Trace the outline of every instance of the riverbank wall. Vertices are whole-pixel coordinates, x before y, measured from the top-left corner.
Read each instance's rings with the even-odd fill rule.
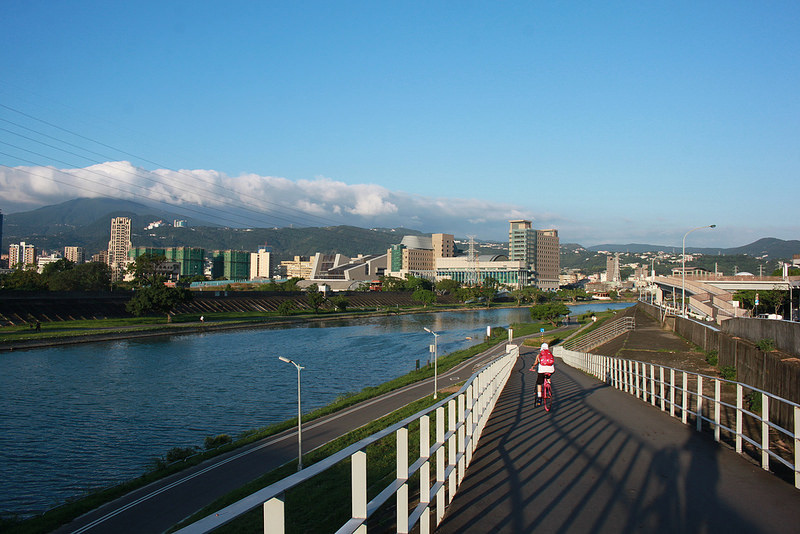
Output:
[[[658,308],[640,301],[637,306],[648,314],[659,321],[662,327],[675,333],[706,351],[717,351],[719,367],[732,367],[736,369],[736,380],[796,403],[800,403],[800,361],[798,355],[779,350],[760,350],[757,345],[758,339],[748,339],[729,333],[723,329],[691,319],[673,316],[663,316]],[[794,414],[791,405],[770,405],[771,418],[784,424],[793,424]],[[755,335],[765,335],[762,331]]]
[[[22,325],[31,323],[132,317],[125,307],[133,293],[68,293],[7,291],[0,293],[0,326]],[[193,291],[193,301],[180,305],[174,312],[181,314],[206,314],[218,312],[275,312],[284,301],[290,301],[296,310],[310,310],[305,294],[301,292],[259,292]],[[385,308],[417,305],[410,292],[340,292],[335,294],[348,298],[350,308]],[[437,302],[441,304],[457,304],[451,295],[437,296]]]

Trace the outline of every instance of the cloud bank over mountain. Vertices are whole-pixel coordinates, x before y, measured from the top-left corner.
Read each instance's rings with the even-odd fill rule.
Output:
[[[253,174],[230,176],[214,170],[179,170],[159,169],[151,171],[133,165],[125,160],[75,169],[59,169],[52,167],[0,167],[0,207],[7,213],[27,210],[79,197],[111,197],[186,208],[215,222],[246,227],[352,225],[366,227],[407,227],[429,232],[443,232],[497,239],[506,238],[508,220],[521,218],[534,219],[543,228],[555,220],[515,205],[472,198],[435,198],[393,190],[374,184],[350,184],[325,177],[293,181],[286,178]]]

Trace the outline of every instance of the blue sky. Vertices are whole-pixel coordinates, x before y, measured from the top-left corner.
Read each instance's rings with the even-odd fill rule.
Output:
[[[691,246],[740,246],[765,236],[800,240],[797,200],[800,186],[800,4],[794,2],[258,2],[23,2],[0,3],[0,210],[11,213],[80,196],[105,195],[157,199],[205,210],[217,205],[249,226],[351,224],[367,227],[396,226],[497,239],[507,238],[508,218],[532,218],[536,228],[558,228],[562,242],[679,244],[687,229],[717,223],[717,229],[692,233]]]

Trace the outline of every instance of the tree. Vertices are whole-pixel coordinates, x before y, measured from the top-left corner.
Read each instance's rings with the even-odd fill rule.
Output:
[[[2,288],[6,289],[32,291],[42,291],[48,289],[47,281],[43,276],[39,274],[35,265],[30,265],[24,266],[18,263],[18,266],[10,273],[3,276],[2,281]]]
[[[390,276],[383,276],[379,278],[382,284],[382,291],[401,291],[405,290],[405,281],[399,278],[394,277]]]
[[[153,286],[164,282],[164,278],[159,272],[159,267],[168,260],[164,255],[145,253],[136,258],[133,264],[128,268],[128,272],[133,274],[134,284],[139,287]]]
[[[88,263],[75,265],[72,268],[51,274],[48,280],[48,286],[51,291],[89,291],[100,292],[109,290],[111,282],[111,269],[107,264],[99,262],[92,262]]]
[[[47,279],[60,273],[73,269],[75,266],[74,262],[65,258],[61,258],[55,262],[49,263],[45,265],[42,271],[42,275]]]
[[[422,303],[425,308],[431,303],[435,302],[436,298],[436,294],[431,290],[422,288],[418,288],[412,295],[412,299],[413,301]]]
[[[306,290],[306,299],[309,306],[313,309],[315,314],[316,314],[321,306],[324,302],[325,298],[324,294],[319,291],[317,284],[311,284]]]
[[[189,301],[192,297],[190,292],[186,288],[168,287],[161,285],[149,286],[136,290],[132,298],[126,305],[126,309],[134,315],[139,316],[147,315],[155,313],[165,314],[170,321],[171,319],[171,313],[175,306],[181,303]]]
[[[349,300],[345,297],[341,295],[337,295],[328,300],[338,310],[343,312],[346,311],[349,304]]]
[[[435,283],[435,288],[437,293],[441,295],[449,294],[450,293],[454,293],[457,289],[461,287],[461,284],[457,281],[450,279],[443,279]]]
[[[433,290],[434,286],[433,282],[428,279],[414,276],[409,274],[410,275],[406,275],[406,279],[404,285],[404,291],[415,291],[418,289]]]
[[[480,287],[479,292],[480,296],[484,298],[488,309],[495,297],[500,286],[499,280],[491,277],[486,277],[483,281]]]
[[[279,315],[284,316],[288,316],[292,314],[292,312],[295,308],[293,301],[289,300],[283,300],[278,306],[277,311]]]
[[[557,321],[559,317],[567,315],[570,313],[569,308],[561,302],[550,302],[534,306],[530,310],[531,318],[535,321],[546,321],[551,323],[554,327],[557,326]]]

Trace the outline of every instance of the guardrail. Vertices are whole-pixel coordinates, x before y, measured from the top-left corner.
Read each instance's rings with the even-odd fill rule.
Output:
[[[628,316],[624,316],[602,326],[586,335],[566,340],[562,346],[571,350],[588,351],[605,343],[635,328],[635,318]]]
[[[519,355],[519,345],[507,345],[505,354],[477,371],[457,393],[410,417],[370,436],[292,475],[177,531],[181,534],[196,534],[209,532],[260,506],[263,510],[264,533],[283,533],[285,529],[285,495],[287,491],[346,460],[350,459],[352,480],[350,489],[352,506],[350,519],[338,529],[338,533],[365,533],[367,521],[380,506],[396,496],[396,531],[406,533],[417,526],[422,534],[430,533],[442,520],[446,507],[452,500],[464,476],[483,429]],[[367,484],[367,448],[394,434],[396,444],[396,476],[368,502],[368,491],[376,491]],[[419,454],[409,466],[409,426],[419,423]],[[410,488],[412,476],[419,479],[418,492]],[[435,442],[431,445],[432,421]],[[435,469],[435,480],[431,479],[431,467]]]
[[[795,488],[800,489],[800,405],[762,390],[737,382],[649,363],[573,351],[557,345],[554,351],[566,364],[584,371],[611,385],[669,413],[673,417],[679,417],[684,424],[693,424],[698,432],[706,428],[712,431],[715,440],[730,443],[738,454],[747,454],[759,460],[763,469],[770,470],[770,462],[779,469],[781,465],[793,472]],[[793,429],[789,430],[774,422],[770,415],[780,402],[794,408]]]

